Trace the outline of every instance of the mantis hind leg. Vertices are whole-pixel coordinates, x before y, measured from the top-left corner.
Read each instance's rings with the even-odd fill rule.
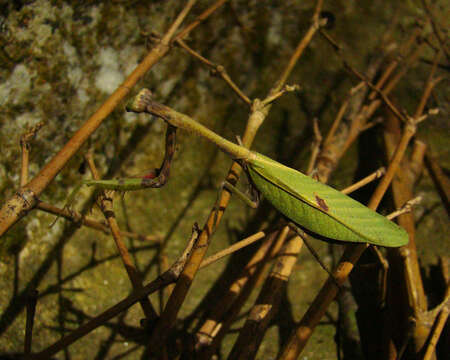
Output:
[[[249,177],[248,169],[246,163],[242,160],[236,159],[235,161],[239,163],[245,173],[247,177],[250,191],[251,198],[246,194],[241,191],[234,185],[226,181],[223,183],[223,187],[233,193],[246,204],[252,208],[256,209],[259,205],[260,201],[260,193],[255,186],[250,176]],[[241,140],[238,136],[238,142]]]
[[[244,193],[236,187],[230,183],[226,181],[223,183],[223,187],[233,193],[241,200],[246,204],[251,207],[255,209],[259,206],[259,193],[256,192],[257,195],[255,197],[255,193],[252,194],[254,198],[252,199],[250,198]],[[252,190],[250,191],[253,191],[253,187],[251,188]]]

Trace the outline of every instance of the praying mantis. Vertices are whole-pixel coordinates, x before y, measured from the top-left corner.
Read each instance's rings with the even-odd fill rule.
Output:
[[[371,244],[388,247],[397,247],[406,245],[409,239],[406,231],[385,217],[329,186],[319,182],[294,169],[290,168],[263,155],[229,141],[215,133],[193,119],[153,100],[151,92],[147,89],[142,89],[134,99],[127,105],[127,110],[139,113],[144,112],[159,117],[168,123],[168,134],[179,128],[192,132],[211,141],[223,151],[244,166],[254,186],[276,209],[293,222],[310,231],[323,237],[339,241]],[[71,201],[82,185],[93,186],[99,189],[105,189],[119,191],[129,191],[161,186],[162,181],[146,178],[111,180],[85,180],[69,195],[68,204]],[[168,172],[168,166],[163,165],[160,173]]]

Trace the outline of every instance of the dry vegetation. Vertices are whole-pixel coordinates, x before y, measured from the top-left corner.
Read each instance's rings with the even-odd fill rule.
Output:
[[[374,5],[371,1],[298,1],[272,2],[229,0],[150,3],[118,1],[108,6],[100,2],[31,2],[27,4],[3,4],[1,37],[2,95],[0,128],[2,133],[0,234],[1,250],[0,349],[4,357],[84,359],[190,358],[267,359],[444,359],[450,350],[447,322],[449,309],[448,238],[446,231],[449,213],[448,144],[448,78],[450,50],[447,33],[444,2],[427,0]],[[408,246],[384,249],[371,246],[313,240],[313,235],[292,232],[285,219],[264,201],[256,211],[243,207],[221,183],[246,180],[241,167],[190,134],[176,134],[168,125],[164,144],[162,121],[144,114],[125,114],[125,105],[143,86],[152,88],[158,101],[192,117],[230,138],[238,133],[243,144],[342,189],[370,207],[392,217],[409,232]],[[88,197],[80,212],[61,207],[73,186],[83,178],[114,178],[139,173],[159,161],[162,165],[151,172],[153,189],[121,195],[86,191],[76,196],[78,204]],[[330,277],[315,261],[304,245],[312,246],[330,272]],[[53,31],[45,40],[36,28],[44,24]],[[80,22],[66,25],[64,15]],[[24,39],[28,29],[35,37]],[[86,174],[77,170],[86,163]]]

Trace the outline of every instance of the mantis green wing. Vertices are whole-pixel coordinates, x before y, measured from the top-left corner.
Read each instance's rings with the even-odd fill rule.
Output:
[[[260,192],[283,214],[296,223],[313,232],[328,238],[344,241],[366,243],[388,247],[395,247],[402,246],[408,243],[408,235],[405,230],[381,215],[340,192],[305,175],[291,168],[285,166],[263,155],[254,153],[256,155],[247,161],[250,177]]]

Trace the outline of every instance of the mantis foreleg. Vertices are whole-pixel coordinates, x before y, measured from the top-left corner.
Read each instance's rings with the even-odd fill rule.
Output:
[[[102,190],[110,190],[122,192],[139,190],[149,188],[158,188],[163,186],[168,181],[171,165],[176,148],[176,128],[168,123],[166,134],[165,154],[163,162],[160,168],[147,174],[140,178],[119,179],[107,180],[85,180],[76,186],[69,196],[64,207],[66,208],[70,207],[74,200],[76,195],[83,186],[93,186],[97,189]]]

